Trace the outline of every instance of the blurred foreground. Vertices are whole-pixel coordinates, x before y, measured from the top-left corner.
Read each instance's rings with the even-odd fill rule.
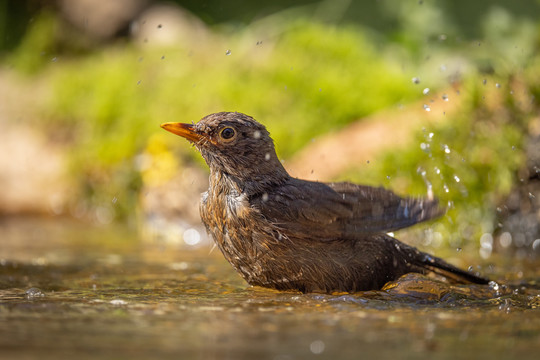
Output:
[[[452,286],[434,279],[412,274],[386,286],[384,290],[350,294],[325,295],[275,291],[259,288],[248,288],[217,251],[210,254],[206,248],[186,252],[170,244],[146,246],[137,245],[136,235],[122,227],[98,228],[70,221],[18,220],[1,223],[2,250],[11,253],[11,259],[0,262],[0,353],[2,357],[53,359],[69,357],[84,359],[129,357],[134,359],[161,358],[249,359],[256,357],[267,359],[302,359],[320,355],[330,358],[357,359],[360,354],[367,357],[453,359],[470,358],[535,359],[540,348],[539,322],[540,294],[538,266],[509,264],[480,270],[496,280],[521,271],[525,278],[515,275],[496,286]]]

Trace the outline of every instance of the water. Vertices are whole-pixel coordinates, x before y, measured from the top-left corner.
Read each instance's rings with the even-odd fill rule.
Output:
[[[38,220],[10,219],[0,222],[0,358],[77,358],[81,359],[110,358],[291,359],[332,358],[347,359],[370,358],[409,358],[428,357],[433,359],[486,358],[535,358],[540,350],[540,295],[537,268],[511,262],[495,266],[501,273],[520,266],[526,280],[517,278],[509,271],[509,281],[482,286],[454,286],[439,280],[410,274],[380,291],[372,291],[356,294],[304,294],[249,287],[235,274],[216,249],[212,254],[207,247],[191,247],[138,241],[135,232],[125,228],[95,228],[82,224]],[[502,274],[490,274],[499,280]]]

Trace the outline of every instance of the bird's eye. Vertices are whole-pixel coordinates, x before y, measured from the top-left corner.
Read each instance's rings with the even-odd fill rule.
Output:
[[[235,137],[236,133],[234,129],[230,127],[224,127],[220,132],[220,136],[223,140],[230,141]]]

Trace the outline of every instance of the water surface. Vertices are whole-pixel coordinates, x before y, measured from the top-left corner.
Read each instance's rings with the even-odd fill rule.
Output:
[[[197,249],[139,241],[135,232],[125,228],[98,228],[70,222],[29,219],[5,219],[0,222],[0,358],[28,358],[55,359],[67,357],[82,359],[152,358],[213,359],[300,359],[317,358],[346,359],[395,358],[404,359],[424,357],[434,359],[486,358],[533,359],[540,353],[540,291],[537,286],[538,272],[533,268],[525,268],[524,279],[491,286],[453,286],[438,280],[410,274],[383,290],[352,294],[304,294],[249,287],[239,278],[216,250],[210,253],[208,246]]]

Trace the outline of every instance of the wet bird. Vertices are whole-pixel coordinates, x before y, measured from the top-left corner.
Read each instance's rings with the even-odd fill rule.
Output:
[[[403,198],[386,189],[343,182],[327,183],[302,180],[289,176],[276,154],[273,141],[265,127],[250,116],[236,112],[222,112],[206,116],[196,124],[164,123],[161,127],[190,141],[199,150],[210,169],[209,190],[201,195],[200,214],[208,232],[231,265],[249,284],[281,290],[298,290],[302,292],[354,292],[382,288],[384,284],[410,272],[439,274],[455,282],[487,284],[488,280],[454,266],[439,258],[426,254],[391,237],[387,233],[440,216],[443,212],[435,199]]]

